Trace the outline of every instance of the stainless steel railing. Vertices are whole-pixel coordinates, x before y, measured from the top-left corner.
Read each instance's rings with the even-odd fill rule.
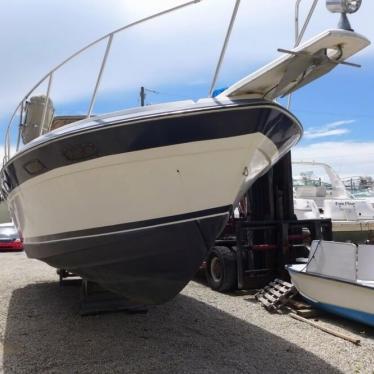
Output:
[[[300,44],[303,37],[307,29],[311,19],[314,13],[319,0],[313,0],[313,1],[310,8],[302,27],[300,31],[300,27],[299,23],[300,19],[300,7],[302,0],[296,0],[295,5],[295,16],[294,23],[295,31],[294,29],[295,34],[295,38],[294,45],[295,49]],[[287,109],[291,109],[292,98],[292,94],[288,95]]]
[[[105,50],[90,101],[86,116],[89,118],[92,114],[94,108],[97,95],[106,65],[108,57],[110,53],[113,39],[116,34],[140,24],[198,3],[204,0],[193,0],[154,14],[128,24],[109,33],[90,43],[74,53],[51,70],[32,87],[22,99],[12,114],[6,129],[4,145],[4,154],[3,165],[7,162],[11,156],[11,150],[12,146],[11,139],[11,134],[12,126],[19,112],[18,133],[17,140],[14,151],[18,151],[21,143],[21,129],[23,121],[23,116],[26,103],[31,94],[44,83],[47,82],[46,101],[42,116],[42,125],[45,122],[50,94],[53,83],[54,74],[67,63],[87,50],[103,41],[107,40]],[[211,96],[217,80],[230,38],[241,0],[235,0],[235,3],[218,61],[209,91],[209,96]],[[301,0],[295,0],[295,47],[299,44],[304,35],[319,0],[314,0],[300,32],[299,29],[299,11]],[[289,107],[291,103],[291,95],[289,98]],[[43,130],[43,126],[41,126],[41,131]]]
[[[102,77],[110,51],[113,39],[115,35],[127,29],[181,9],[189,6],[195,4],[202,2],[204,0],[193,0],[143,18],[134,22],[130,23],[103,36],[87,45],[76,52],[63,61],[51,70],[32,87],[22,99],[12,114],[5,133],[4,163],[8,161],[11,155],[11,131],[12,125],[18,113],[20,113],[20,119],[22,119],[25,103],[32,93],[42,84],[47,81],[46,103],[48,102],[53,81],[53,77],[54,73],[70,61],[92,47],[105,40],[107,40],[107,44],[91,98],[87,113],[87,117],[90,117],[94,108],[96,98]],[[16,146],[16,152],[19,149],[21,136],[19,130]],[[47,104],[46,104],[43,112],[42,123],[44,123],[47,110]],[[22,125],[21,120],[19,125]]]

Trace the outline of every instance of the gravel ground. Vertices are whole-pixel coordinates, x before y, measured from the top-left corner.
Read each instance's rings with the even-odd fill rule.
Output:
[[[219,294],[196,282],[191,282],[178,297],[164,305],[150,308],[147,314],[130,315],[125,313],[115,313],[84,317],[79,317],[79,287],[70,285],[59,289],[55,270],[42,263],[26,258],[24,254],[0,253],[0,373],[105,373],[262,373],[374,373],[374,329],[333,317],[324,317],[320,322],[361,338],[363,344],[359,347],[329,335],[301,322],[296,321],[285,315],[270,315],[255,302],[250,294],[228,295]]]

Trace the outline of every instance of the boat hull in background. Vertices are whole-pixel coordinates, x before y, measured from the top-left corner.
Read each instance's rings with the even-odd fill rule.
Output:
[[[69,270],[139,303],[154,304],[165,302],[175,296],[193,276],[224,226],[233,207],[256,179],[264,173],[299,140],[302,130],[297,120],[288,112],[276,104],[258,100],[228,101],[206,100],[202,103],[189,103],[177,108],[160,108],[155,110],[131,111],[99,117],[63,127],[37,139],[8,162],[3,171],[3,178],[11,214],[24,239],[25,249],[29,257],[40,259],[55,267]]]
[[[374,287],[365,286],[364,282],[361,284],[335,279],[321,275],[306,273],[304,264],[300,265],[291,265],[287,267],[292,282],[303,297],[316,307],[325,311],[339,315],[343,317],[363,323],[374,327]]]

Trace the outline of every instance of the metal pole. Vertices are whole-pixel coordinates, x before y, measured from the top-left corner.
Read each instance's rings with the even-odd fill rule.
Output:
[[[211,86],[209,92],[209,96],[211,97],[214,88],[219,74],[220,70],[225,54],[227,47],[232,31],[233,27],[237,14],[240,3],[240,0],[236,0],[232,15],[227,31],[224,42],[217,65]]]
[[[17,107],[13,113],[11,117],[7,128],[5,134],[5,138],[4,143],[5,147],[4,152],[4,159],[7,161],[9,159],[10,151],[10,132],[11,126],[16,115],[20,107],[22,102],[20,102]]]
[[[102,76],[106,63],[107,59],[111,46],[113,38],[113,34],[110,34],[109,37],[106,48],[102,63],[100,69],[91,100],[88,111],[87,116],[88,119],[91,115],[95,102],[98,89]]]
[[[23,116],[24,106],[25,102],[23,101],[22,101],[20,109],[20,118],[18,134],[16,149],[17,152],[19,150],[19,146],[21,137],[21,131],[23,124]]]
[[[292,94],[291,92],[288,96],[287,109],[290,110],[292,102]]]
[[[318,0],[314,0],[306,19],[300,32],[299,31],[299,16],[300,4],[302,0],[296,0],[295,9],[295,39],[294,48],[296,48],[300,43],[303,37],[311,19],[316,7]],[[289,94],[288,97],[287,109],[289,110],[291,108],[292,100],[292,94]]]
[[[49,74],[54,72],[71,60],[91,47],[95,45],[104,40],[113,34],[113,35],[140,24],[144,23],[148,21],[176,11],[194,4],[204,1],[205,0],[193,0],[174,7],[146,17],[128,24],[109,33],[92,42],[84,47],[77,51],[59,64],[48,73],[27,93],[24,98],[25,99],[30,96],[33,91],[49,76]]]
[[[296,40],[295,47],[297,47],[300,43],[308,26],[312,16],[314,12],[318,2],[318,0],[314,0],[309,12],[302,28]]]
[[[40,135],[42,135],[44,126],[44,123],[46,118],[46,114],[48,106],[49,101],[50,91],[52,83],[53,78],[53,74],[52,72],[49,76],[49,78],[47,90],[45,106],[44,107],[42,119],[40,129]]]
[[[199,3],[205,0],[192,0],[187,2],[152,15],[133,22],[126,25],[110,33],[105,35],[94,41],[77,51],[66,59],[56,66],[34,85],[18,105],[12,116],[7,128],[5,138],[5,144],[7,144],[7,139],[9,142],[9,136],[10,128],[12,121],[20,106],[22,101],[24,101],[31,95],[33,91],[43,83],[49,76],[71,60],[91,47],[108,38],[111,34],[115,34],[132,27],[156,18],[173,12],[192,5]],[[4,152],[9,155],[8,148],[11,148],[9,143]],[[4,156],[7,157],[7,155]]]
[[[299,14],[300,4],[302,0],[296,0],[295,9],[295,36],[294,41],[295,39],[295,44],[298,39],[299,35]]]
[[[146,95],[145,93],[145,89],[142,85],[140,92],[141,106],[143,107],[145,104],[145,99]]]

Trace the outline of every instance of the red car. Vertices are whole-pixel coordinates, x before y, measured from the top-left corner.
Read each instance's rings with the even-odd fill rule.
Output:
[[[6,223],[0,224],[0,250],[1,252],[16,251],[22,251],[23,249],[23,242],[19,235],[19,234],[13,223],[9,222],[10,223]]]

